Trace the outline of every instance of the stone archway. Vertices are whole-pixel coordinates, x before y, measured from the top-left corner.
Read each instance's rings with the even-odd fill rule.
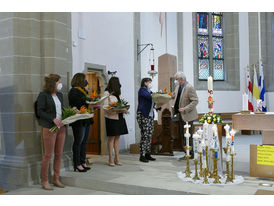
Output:
[[[102,65],[95,64],[89,63],[85,63],[85,66],[84,73],[91,72],[97,73],[96,74],[97,78],[98,76],[100,89],[102,91],[104,91],[107,85],[108,81],[108,76],[106,72],[106,66]],[[102,155],[107,154],[107,139],[106,135],[105,128],[104,114],[102,108],[100,111],[100,131],[101,149],[101,153]]]

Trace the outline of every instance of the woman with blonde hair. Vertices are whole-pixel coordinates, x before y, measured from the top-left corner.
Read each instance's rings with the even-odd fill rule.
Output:
[[[60,92],[62,88],[61,77],[56,74],[51,74],[45,78],[45,84],[43,90],[39,95],[37,101],[37,113],[39,117],[38,121],[40,126],[42,126],[42,137],[44,152],[42,162],[41,174],[42,178],[42,185],[43,189],[48,190],[53,190],[48,181],[48,171],[51,157],[54,152],[54,169],[53,184],[58,187],[63,188],[64,186],[59,179],[61,163],[62,155],[65,139],[66,131],[64,126],[61,121],[62,117],[63,99],[63,94]],[[53,132],[48,131],[55,125],[59,127],[59,129]]]

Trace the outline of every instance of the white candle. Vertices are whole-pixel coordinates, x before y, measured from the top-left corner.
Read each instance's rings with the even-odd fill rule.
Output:
[[[213,90],[213,81],[212,76],[209,76],[208,79],[208,88],[209,92],[211,90]]]
[[[206,153],[205,148],[206,146],[204,140],[202,140],[202,144],[201,142],[203,155],[202,162],[202,168],[207,168],[206,159]]]
[[[244,111],[248,111],[248,96],[245,92],[242,97],[242,110]]]
[[[231,150],[231,154],[234,154],[234,142],[232,142]]]
[[[229,131],[230,127],[227,123],[224,127],[224,128],[226,132],[226,137],[229,133]]]
[[[227,148],[231,146],[232,138],[230,135],[227,135],[226,138],[226,146]]]
[[[198,160],[198,151],[199,137],[200,137],[199,134],[195,133],[193,136],[193,140],[194,152],[194,159],[197,160]]]

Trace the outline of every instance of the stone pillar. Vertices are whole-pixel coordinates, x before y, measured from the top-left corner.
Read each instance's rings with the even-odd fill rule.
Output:
[[[42,89],[44,76],[50,73],[56,73],[62,76],[63,90],[65,102],[67,105],[67,92],[68,84],[72,69],[71,40],[71,13],[0,13],[0,85],[0,140],[1,144],[0,151],[0,186],[8,190],[40,182],[41,148],[41,129],[35,117],[33,105],[39,93]],[[71,135],[67,135],[66,144],[64,150],[64,161],[71,150]]]

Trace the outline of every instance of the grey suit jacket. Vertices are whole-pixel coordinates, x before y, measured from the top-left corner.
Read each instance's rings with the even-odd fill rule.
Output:
[[[193,87],[192,85],[187,82],[186,81],[181,94],[180,96],[179,107],[180,108],[184,108],[184,113],[180,113],[182,118],[185,122],[189,122],[197,119],[198,117],[196,106],[198,103],[198,97],[196,91]],[[178,93],[178,90],[179,86],[177,86],[175,90],[175,101],[176,101]]]
[[[48,128],[55,126],[54,122],[53,121],[56,117],[56,109],[54,101],[51,95],[52,94],[50,94],[46,92],[40,92],[40,93],[37,99],[37,112],[39,117],[41,117],[38,120],[40,126]],[[61,103],[62,109],[63,107],[63,94],[59,92],[57,92],[57,96]]]

